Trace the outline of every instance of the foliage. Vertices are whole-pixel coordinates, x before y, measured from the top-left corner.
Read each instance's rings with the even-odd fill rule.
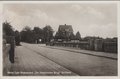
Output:
[[[42,29],[38,27],[34,27],[33,31],[35,36],[35,39],[38,39],[43,38],[43,30]]]
[[[24,28],[23,29],[20,34],[21,34],[21,41],[28,42],[29,43],[33,43],[34,41],[34,34],[30,27],[27,26]]]
[[[34,27],[32,31],[31,28],[27,26],[21,31],[21,40],[25,42],[34,43],[37,41],[38,44],[40,38],[41,40],[42,38],[42,42],[50,42],[50,41],[53,37],[53,30],[51,26],[48,25],[46,26],[42,29],[38,27]]]
[[[81,40],[81,36],[79,32],[79,30],[76,34],[76,38],[77,40]]]
[[[44,42],[50,42],[51,39],[53,39],[53,32],[54,32],[51,26],[50,25],[46,25],[43,29],[43,34],[44,40],[43,38]]]
[[[14,31],[11,25],[9,24],[11,23],[5,22],[3,24],[3,33],[4,31],[5,35],[10,36],[14,36]]]
[[[71,32],[69,39],[72,40],[76,39],[75,35],[72,33]]]

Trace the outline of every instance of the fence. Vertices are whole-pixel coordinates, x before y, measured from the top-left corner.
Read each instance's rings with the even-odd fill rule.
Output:
[[[103,40],[99,39],[95,40],[83,41],[77,43],[73,43],[67,42],[66,43],[60,42],[55,42],[47,44],[48,45],[54,46],[58,46],[71,47],[79,48],[83,49],[92,50],[99,51],[110,52],[117,53],[117,42],[104,42]]]
[[[108,52],[113,52],[117,53],[117,43],[115,42],[105,42],[103,45],[103,51]]]
[[[89,43],[88,42],[84,42],[74,43],[61,43],[57,42],[59,43],[50,43],[49,45],[53,46],[52,45],[58,46],[71,47],[75,47],[85,49],[89,49]]]

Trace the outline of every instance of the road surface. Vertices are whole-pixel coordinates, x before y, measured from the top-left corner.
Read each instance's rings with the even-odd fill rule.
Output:
[[[68,76],[76,76],[77,74],[60,65],[56,63],[41,55],[40,55],[33,51],[25,47],[24,48],[24,44],[22,44],[22,46],[16,46],[15,51],[15,62],[16,63],[12,64],[9,62],[6,67],[7,67],[4,71],[4,73],[3,71],[4,76],[65,76],[63,75]],[[25,44],[25,46],[26,45],[28,44]]]
[[[26,48],[31,50],[32,51],[33,51],[38,54],[44,56],[49,59],[55,62],[68,69],[72,71],[73,72],[77,73],[77,74],[86,76],[86,75],[90,76],[88,75],[101,75],[110,76],[108,75],[112,76],[117,75],[117,60],[110,59],[101,57],[93,56],[85,54],[76,53],[62,50],[54,49],[46,48],[46,46],[43,46],[39,44],[29,44],[23,43],[22,45]]]
[[[35,44],[21,43],[23,45],[21,46],[16,47],[16,52],[18,58],[15,59],[19,59],[18,63],[16,65],[12,66],[14,72],[16,68],[17,69],[25,71],[24,70],[26,69],[32,71],[36,71],[37,69],[38,73],[40,71],[55,71],[59,72],[64,71],[71,73],[66,75],[71,75],[88,76],[117,76],[117,60],[101,57],[78,53],[62,50],[48,48],[47,46],[39,44]],[[24,62],[24,65],[21,65],[21,60],[23,64]],[[28,62],[30,63],[25,63]],[[49,75],[48,73],[47,75]],[[60,75],[59,73],[58,75]],[[62,75],[64,75],[63,73]],[[18,67],[20,68],[17,68]],[[23,68],[25,69],[22,69]]]

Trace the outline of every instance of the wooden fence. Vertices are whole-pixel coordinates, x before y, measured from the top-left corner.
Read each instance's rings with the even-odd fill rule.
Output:
[[[103,40],[99,39],[95,40],[83,41],[76,43],[72,43],[68,42],[62,43],[64,42],[57,42],[47,43],[47,45],[54,46],[58,46],[71,47],[85,49],[90,50],[101,51],[106,52],[110,52],[117,53],[117,42],[103,42]]]
[[[113,52],[117,53],[117,43],[115,42],[105,42],[103,45],[103,51],[108,52]]]

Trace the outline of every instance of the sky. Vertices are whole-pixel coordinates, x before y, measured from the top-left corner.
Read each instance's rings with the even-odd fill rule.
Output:
[[[54,32],[55,33],[58,29],[59,25],[65,25],[63,24],[72,25],[74,33],[75,35],[77,31],[79,31],[82,37],[89,36],[97,36],[105,38],[108,37],[116,37],[117,35],[117,4],[113,3],[92,3],[94,4],[86,3],[74,3],[69,4],[65,3],[59,4],[60,3],[48,4],[44,3],[40,4],[38,4],[30,3],[32,4],[22,3],[17,4],[15,3],[4,4],[3,9],[3,20],[6,21],[10,22],[14,29],[20,31],[26,26],[32,27],[30,28],[33,29],[33,27],[37,26],[41,28],[46,27],[44,26],[49,25],[53,28]]]

